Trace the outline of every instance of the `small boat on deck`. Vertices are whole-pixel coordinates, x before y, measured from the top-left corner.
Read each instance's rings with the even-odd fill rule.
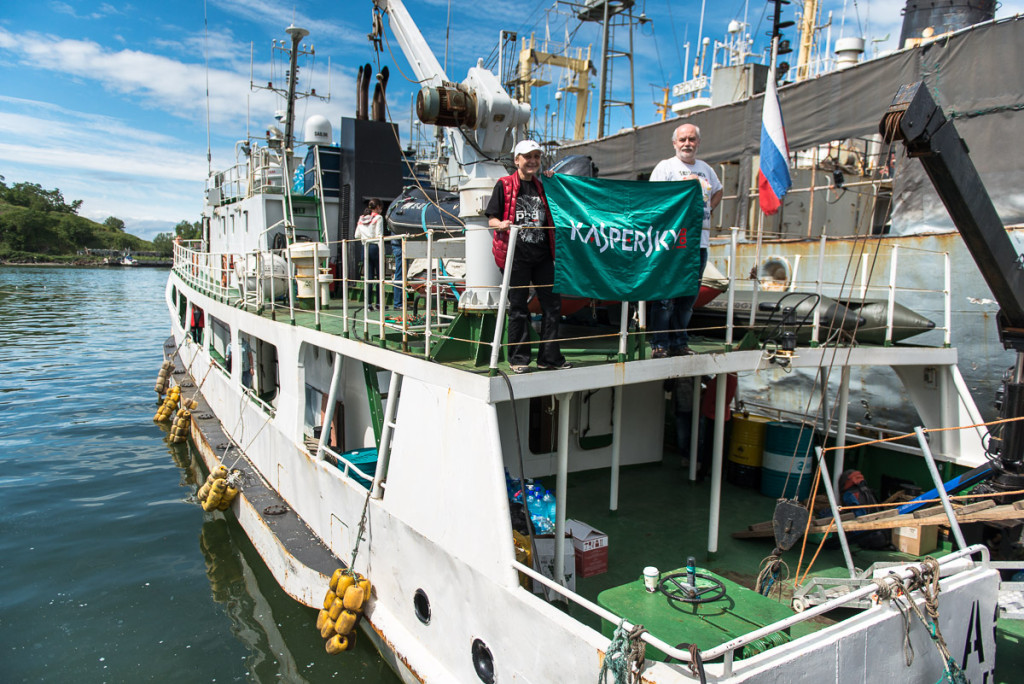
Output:
[[[815,314],[821,330],[817,337],[821,341],[834,337],[847,341],[854,340],[862,343],[883,344],[887,341],[897,342],[934,329],[935,322],[895,302],[890,332],[888,318],[888,301],[875,299],[867,300],[835,299],[810,292],[759,291],[756,295],[757,308],[754,323],[750,323],[750,312],[755,299],[753,291],[746,290],[733,292],[733,325],[743,331],[752,330],[762,340],[780,335],[784,331],[793,331],[798,342],[805,343],[812,339]],[[724,335],[729,302],[725,297],[711,300],[694,310],[690,328],[705,336],[718,337]]]

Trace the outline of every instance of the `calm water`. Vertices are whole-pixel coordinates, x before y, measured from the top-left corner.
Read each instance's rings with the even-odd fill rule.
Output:
[[[397,682],[365,638],[359,641],[355,652],[328,657],[314,625],[317,612],[299,605],[282,592],[234,520],[204,513],[194,500],[194,464],[188,448],[168,445],[164,429],[151,421],[157,402],[153,387],[169,325],[162,294],[167,270],[0,267],[0,681],[122,682],[277,681]]]

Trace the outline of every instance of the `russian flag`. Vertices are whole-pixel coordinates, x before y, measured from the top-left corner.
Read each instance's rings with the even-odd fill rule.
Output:
[[[758,176],[759,202],[761,210],[768,215],[775,215],[781,206],[783,197],[792,185],[789,169],[788,146],[775,81],[774,67],[768,74],[766,91],[764,96],[760,148],[760,164]]]

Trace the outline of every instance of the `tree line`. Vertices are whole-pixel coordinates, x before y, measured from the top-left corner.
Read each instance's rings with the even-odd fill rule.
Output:
[[[182,220],[176,225],[173,233],[160,233],[151,242],[125,232],[125,221],[111,215],[101,224],[77,215],[83,200],[67,202],[59,188],[47,189],[37,183],[21,182],[10,185],[0,175],[0,259],[16,259],[22,257],[74,255],[88,249],[128,251],[154,251],[168,256],[172,253],[174,236],[179,236],[183,239],[197,239],[201,233],[201,223]]]

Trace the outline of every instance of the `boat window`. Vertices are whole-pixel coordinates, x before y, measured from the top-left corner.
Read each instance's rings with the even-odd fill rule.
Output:
[[[222,321],[212,316],[209,316],[210,340],[210,355],[215,364],[222,370],[230,374],[231,370],[231,340],[230,327]]]
[[[178,302],[178,313],[179,323],[182,329],[185,329],[186,325],[186,315],[188,304],[186,297],[179,293]]]
[[[239,333],[240,356],[242,360],[242,382],[244,387],[249,388],[265,409],[276,407],[279,393],[279,377],[278,358],[276,346],[252,335],[245,333]]]
[[[304,343],[300,354],[305,379],[303,421],[303,437],[319,440],[327,411],[329,394],[333,373],[334,354],[327,350]],[[340,391],[335,402],[332,424],[332,430],[325,445],[336,448],[344,444],[344,407]]]
[[[326,400],[324,393],[309,384],[305,384],[305,404],[303,433],[305,437],[311,437],[318,438],[320,435],[323,415],[319,408]]]

